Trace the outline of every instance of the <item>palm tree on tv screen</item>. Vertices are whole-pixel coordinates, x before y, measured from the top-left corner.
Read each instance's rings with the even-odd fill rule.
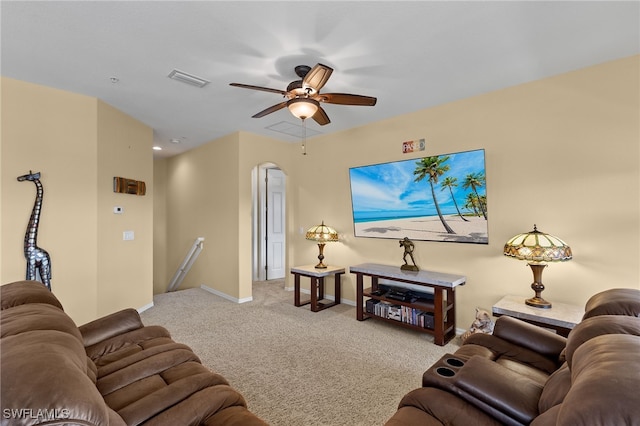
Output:
[[[485,220],[487,220],[487,214],[485,206],[482,201],[482,197],[478,193],[477,188],[480,188],[484,186],[486,181],[486,178],[484,174],[480,172],[476,173],[471,173],[466,176],[463,185],[463,189],[471,188],[475,194],[478,201],[478,205],[482,213]]]
[[[480,213],[478,205],[479,203],[478,198],[475,193],[471,192],[469,193],[468,193],[466,198],[464,207],[467,209],[472,210],[475,216],[480,216],[481,213]]]
[[[413,175],[417,175],[414,181],[419,182],[426,177],[428,177],[431,189],[433,201],[438,215],[447,233],[451,234],[455,234],[452,228],[446,222],[442,214],[435,195],[434,184],[438,184],[438,178],[449,170],[449,166],[444,164],[449,158],[448,154],[447,156],[439,156],[425,157],[416,162],[416,168]]]
[[[450,192],[455,207],[458,214],[464,221],[468,221],[461,213],[453,193],[452,188],[458,186],[457,183],[457,178],[448,176],[446,177],[445,177],[441,184],[441,191],[443,191],[448,188]]]

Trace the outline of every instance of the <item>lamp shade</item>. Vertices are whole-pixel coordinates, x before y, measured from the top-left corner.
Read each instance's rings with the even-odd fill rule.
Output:
[[[290,112],[296,117],[303,120],[307,118],[312,117],[317,111],[319,107],[319,102],[313,99],[307,98],[295,98],[287,101],[287,106]]]
[[[319,225],[314,226],[308,229],[306,233],[306,239],[316,241],[320,243],[333,242],[338,241],[338,235],[337,231],[330,227],[324,224],[323,220],[322,223]]]
[[[548,262],[567,261],[572,259],[572,252],[570,247],[563,241],[560,238],[538,231],[535,224],[533,231],[516,235],[505,244],[503,252],[505,256],[511,257],[532,262]]]

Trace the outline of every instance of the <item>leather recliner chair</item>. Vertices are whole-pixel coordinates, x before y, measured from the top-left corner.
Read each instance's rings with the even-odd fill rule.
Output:
[[[423,387],[410,392],[403,398],[395,415],[387,422],[386,426],[413,425],[528,425],[595,425],[640,424],[640,395],[636,390],[640,381],[640,297],[640,291],[633,289],[613,289],[595,295],[586,303],[583,321],[574,328],[566,339],[549,331],[510,317],[500,317],[496,322],[493,335],[477,334],[471,335],[455,353],[446,355],[423,374]]]

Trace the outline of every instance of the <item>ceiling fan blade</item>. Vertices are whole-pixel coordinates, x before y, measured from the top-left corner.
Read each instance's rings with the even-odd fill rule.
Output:
[[[319,107],[315,114],[312,117],[318,124],[322,126],[330,123],[330,120],[328,116],[322,107]]]
[[[251,117],[253,118],[260,118],[264,116],[277,111],[285,107],[286,107],[287,103],[286,101],[272,106],[264,110],[259,112],[256,114]]]
[[[281,90],[264,87],[251,85],[236,83],[230,83],[231,86],[249,89],[262,91],[275,93],[280,94],[284,96],[288,93],[282,90]]]
[[[332,73],[333,69],[325,65],[318,63],[307,73],[303,80],[303,87],[310,87],[319,92],[321,88],[325,85]]]
[[[319,94],[314,97],[317,101],[322,102],[334,104],[350,105],[363,106],[373,106],[377,103],[377,98],[367,96],[350,94],[338,93],[322,93],[324,94]]]

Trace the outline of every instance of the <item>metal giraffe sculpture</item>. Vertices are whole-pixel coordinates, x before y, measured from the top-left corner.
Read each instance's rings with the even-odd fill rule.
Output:
[[[31,172],[16,179],[19,181],[32,181],[36,186],[37,191],[34,205],[24,238],[24,254],[27,261],[26,276],[26,280],[37,280],[37,273],[39,273],[41,282],[51,291],[51,262],[49,254],[43,249],[37,246],[37,236],[44,191],[40,179],[40,172],[36,173]]]

